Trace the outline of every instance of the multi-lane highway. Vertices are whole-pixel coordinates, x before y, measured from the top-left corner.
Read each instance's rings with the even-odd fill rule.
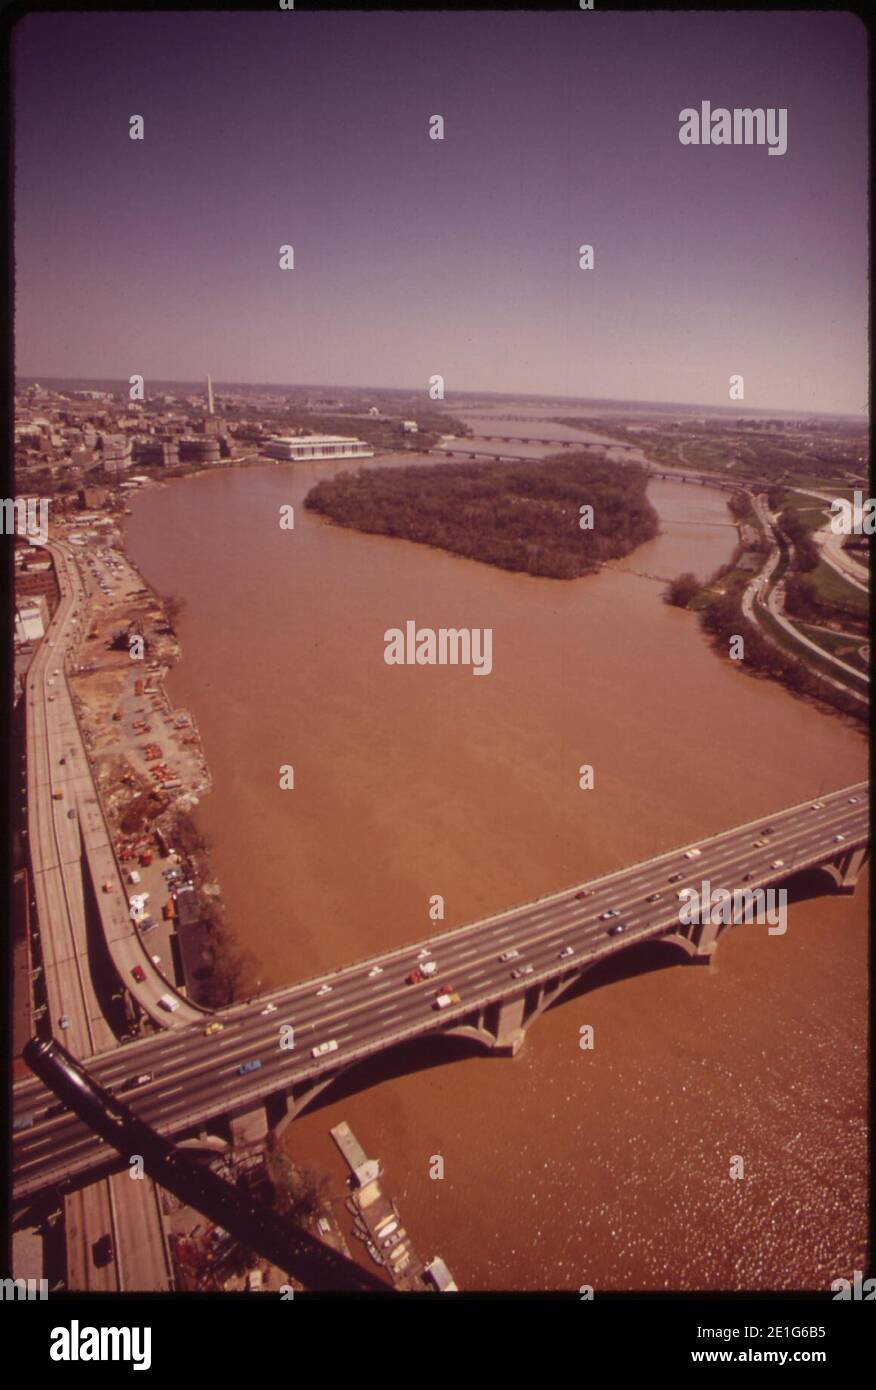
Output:
[[[237,1113],[277,1092],[307,1089],[353,1062],[401,1041],[471,1021],[484,1008],[561,978],[571,982],[589,965],[634,943],[666,935],[679,927],[677,891],[709,879],[714,890],[774,886],[796,873],[869,843],[869,785],[863,782],[608,875],[440,935],[399,948],[276,992],[268,998],[222,1011],[223,1029],[207,1034],[203,1025],[133,1043],[90,1061],[96,1079],[123,1092],[138,1113],[162,1133],[180,1133],[222,1114]],[[54,1100],[35,1079],[18,1084],[14,1094],[15,1116],[33,1115],[33,1124],[15,1134],[14,1189],[21,1195],[93,1167],[107,1153],[79,1121],[66,1113],[53,1114]],[[438,973],[420,984],[406,984],[405,976],[424,959],[436,961]],[[461,1001],[439,1012],[435,1007],[436,994],[452,986]],[[334,1040],[337,1049],[314,1060],[311,1049]],[[776,950],[792,949],[793,931],[776,939]],[[282,1046],[287,1025],[293,1025],[293,1047]],[[243,1074],[240,1068],[252,1061],[261,1065]],[[749,925],[747,931],[767,931],[767,926]],[[696,858],[685,857],[692,847],[701,850]],[[608,934],[620,922],[625,930]],[[512,949],[520,955],[501,960]]]
[[[78,641],[87,618],[87,598],[80,570],[67,548],[54,542],[50,547],[62,598],[48,633],[28,672],[27,707],[28,826],[38,915],[54,1030],[65,1017],[64,1043],[73,1054],[81,1057],[113,1046],[115,1039],[96,997],[94,985],[95,952],[88,956],[84,893],[91,892],[106,949],[119,978],[144,1011],[163,1027],[180,1028],[198,1020],[203,1012],[180,995],[176,1012],[169,1016],[158,1002],[169,988],[130,921],[128,899],[95,787],[63,666]],[[144,980],[135,983],[131,970],[139,964]]]
[[[80,1058],[111,1049],[117,1043],[99,996],[112,990],[111,971],[100,969],[94,942],[89,940],[87,895],[95,890],[95,880],[113,883],[113,895],[97,893],[103,935],[111,956],[143,948],[135,941],[106,826],[95,789],[63,666],[86,624],[85,593],[77,566],[63,547],[51,545],[61,601],[29,670],[26,689],[27,808],[30,854],[47,996],[53,1029]],[[68,1287],[89,1290],[170,1288],[171,1275],[154,1185],[150,1182],[133,1184],[119,1174],[68,1195],[65,1210]],[[95,1243],[108,1235],[111,1257],[96,1261]]]

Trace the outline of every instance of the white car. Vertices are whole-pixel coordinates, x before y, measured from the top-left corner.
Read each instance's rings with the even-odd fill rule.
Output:
[[[337,1040],[329,1040],[314,1047],[311,1051],[313,1057],[317,1058],[337,1050],[338,1046]]]
[[[158,955],[152,955],[151,958],[152,962],[157,965],[161,963],[161,957]]]
[[[327,984],[323,984],[316,993],[318,997],[327,995],[332,990],[332,986]]]
[[[269,1003],[266,1007],[261,1010],[261,1015],[266,1016],[271,1014],[277,1011],[277,1005],[274,1003]]]
[[[164,994],[159,998],[158,1002],[160,1006],[169,1012],[174,1012],[178,1010],[179,1006],[179,1001],[169,994]]]
[[[858,804],[859,799],[856,795],[852,797],[848,798],[848,804]]]
[[[845,834],[839,833],[834,836],[835,842],[842,842],[846,839]]]
[[[368,978],[375,978],[383,973],[383,968],[379,966],[374,966],[368,973]]]
[[[417,959],[423,959],[427,957],[431,954],[429,948],[425,948],[418,952]]]
[[[685,858],[689,859],[693,859],[701,856],[702,851],[698,848],[694,848],[689,850],[685,852]]]
[[[519,957],[519,949],[513,948],[506,951],[499,956],[499,962],[503,963],[515,958]]]
[[[771,862],[770,867],[773,869],[777,869],[783,867],[786,862],[782,859],[777,859]]]
[[[568,958],[574,954],[574,949],[571,945],[565,947],[559,952],[558,957],[560,959]]]
[[[815,810],[819,810],[824,808],[824,803],[817,801],[812,803],[810,809]]]

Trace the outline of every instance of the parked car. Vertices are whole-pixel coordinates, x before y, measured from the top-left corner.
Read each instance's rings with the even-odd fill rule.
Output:
[[[146,978],[145,972],[142,966],[136,965],[132,970],[132,975],[135,981],[141,983],[145,982]]]

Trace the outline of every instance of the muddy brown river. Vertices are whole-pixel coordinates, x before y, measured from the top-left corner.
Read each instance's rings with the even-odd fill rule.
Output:
[[[302,508],[307,490],[333,466],[293,464],[211,472],[136,495],[127,533],[129,555],[158,590],[184,597],[183,659],[170,678],[171,698],[195,711],[215,785],[198,810],[232,923],[259,960],[266,989],[429,934],[428,899],[443,894],[449,928],[867,776],[867,749],[861,734],[767,681],[749,677],[711,651],[693,616],[662,604],[660,579],[690,569],[704,577],[731,555],[735,539],[721,494],[677,482],[650,485],[663,533],[610,570],[568,584],[512,574],[416,545],[334,528]],[[747,925],[725,935],[712,967],[686,966],[665,948],[643,947],[587,976],[586,985],[536,1022],[516,1059],[489,1057],[456,1040],[424,1042],[364,1065],[289,1127],[284,1141],[295,1158],[331,1173],[340,1203],[346,1172],[328,1132],[343,1117],[383,1172],[418,1251],[444,1256],[461,1289],[822,1288],[864,1266],[866,1170],[867,873],[853,898],[811,896],[792,905],[785,936]],[[493,628],[493,672],[477,679],[467,667],[387,667],[382,633],[413,618],[420,626]],[[595,790],[578,790],[580,764],[594,765]],[[295,791],[279,790],[279,767],[294,764]],[[279,506],[295,506],[295,530],[279,530]],[[594,1025],[595,1050],[579,1050],[579,1027]],[[744,1158],[744,1180],[729,1178],[732,1156]],[[444,1157],[444,1178],[429,1178],[432,1156]]]

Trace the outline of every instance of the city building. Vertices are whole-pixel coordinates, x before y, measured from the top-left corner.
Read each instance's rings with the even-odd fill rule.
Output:
[[[20,643],[39,640],[44,636],[46,624],[48,620],[48,610],[45,600],[41,595],[17,600],[15,619],[15,640]]]
[[[283,460],[307,460],[349,457],[373,457],[374,452],[370,444],[352,437],[334,436],[314,434],[306,436],[273,436],[262,447],[262,453],[273,458]]]
[[[406,433],[418,433],[418,425],[416,421],[408,420],[403,420],[402,425],[403,431]]]

